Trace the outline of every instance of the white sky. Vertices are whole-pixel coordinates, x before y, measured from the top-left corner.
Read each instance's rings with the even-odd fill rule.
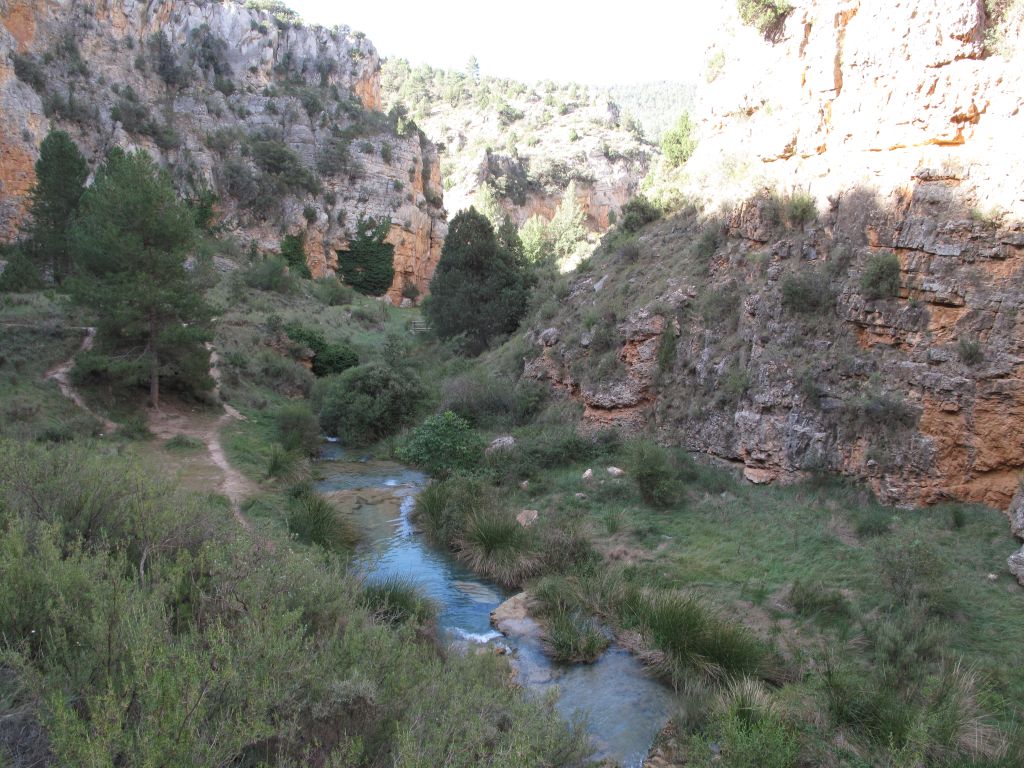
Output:
[[[286,0],[305,20],[328,26],[342,24],[367,34],[383,57],[396,56],[442,68],[463,69],[470,55],[478,57],[482,74],[530,81],[547,79],[606,85],[662,80],[689,81],[703,73],[706,41],[723,4],[734,0],[621,0],[617,2],[582,2],[578,0],[521,0],[499,4],[468,0],[364,0],[352,3],[324,0]]]

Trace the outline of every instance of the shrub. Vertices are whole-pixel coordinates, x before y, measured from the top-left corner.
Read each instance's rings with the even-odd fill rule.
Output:
[[[682,485],[679,481],[673,459],[669,451],[651,442],[644,440],[637,440],[629,446],[627,461],[627,472],[636,484],[644,502],[651,506],[660,508],[669,507],[682,501],[683,491]]]
[[[37,266],[27,253],[21,248],[14,248],[2,254],[8,259],[0,275],[0,292],[16,293],[33,291],[42,289],[45,284],[40,274]]]
[[[799,742],[794,732],[778,716],[773,713],[754,718],[747,718],[740,714],[731,712],[717,722],[721,746],[720,752],[724,765],[734,768],[795,768],[798,764]]]
[[[866,299],[873,300],[895,297],[899,293],[901,269],[899,259],[893,252],[873,254],[869,256],[862,274],[860,284],[862,294]]]
[[[445,477],[457,471],[473,469],[481,463],[484,447],[483,441],[466,421],[449,410],[427,418],[400,447],[398,453],[398,459],[424,470],[434,477]]]
[[[816,314],[829,311],[835,303],[835,297],[828,273],[820,269],[804,269],[798,272],[788,274],[781,280],[782,306],[793,312],[805,314]]]
[[[934,545],[921,539],[908,540],[902,538],[886,543],[879,551],[877,557],[880,575],[894,597],[905,602],[928,598],[944,591],[948,564]]]
[[[662,153],[670,167],[676,167],[685,163],[694,152],[697,142],[694,136],[694,127],[689,113],[684,112],[673,127],[663,134],[661,142]]]
[[[289,338],[306,346],[313,352],[312,372],[318,377],[340,373],[356,366],[359,362],[357,353],[350,347],[343,343],[328,343],[323,333],[318,330],[307,328],[293,323],[287,325],[284,329]]]
[[[960,359],[965,365],[973,367],[979,365],[984,359],[984,355],[980,344],[977,340],[962,337],[958,341],[958,354]]]
[[[791,12],[792,7],[787,0],[737,0],[737,7],[743,23],[755,27],[767,38],[772,39],[779,30],[786,17]]]
[[[13,53],[11,57],[16,77],[40,94],[46,92],[46,75],[44,69],[32,56]]]
[[[708,262],[712,258],[719,247],[724,243],[723,228],[719,223],[711,222],[703,229],[702,233],[695,246],[695,254],[702,262]]]
[[[287,263],[290,270],[301,277],[310,278],[311,276],[307,262],[305,250],[305,234],[287,235],[280,242],[280,255]]]
[[[390,624],[407,624],[426,625],[435,618],[435,606],[412,581],[398,576],[392,575],[387,577],[367,582],[363,586],[362,603],[377,621]]]
[[[482,373],[471,373],[449,379],[442,384],[441,401],[441,410],[451,411],[477,427],[493,427],[505,425],[511,422],[516,400],[512,382],[507,379]]]
[[[278,479],[287,478],[297,473],[299,466],[299,458],[297,454],[287,450],[278,443],[273,443],[267,458],[267,464],[265,474],[265,479]]]
[[[673,367],[676,357],[677,338],[674,330],[670,323],[660,336],[657,356],[659,371],[663,374],[669,372]]]
[[[313,286],[313,295],[326,306],[346,306],[352,303],[354,296],[354,290],[343,284],[335,277],[326,277],[316,280]]]
[[[312,456],[317,453],[321,444],[321,438],[318,422],[308,405],[304,402],[294,402],[279,407],[274,415],[276,438],[286,451],[299,453]]]
[[[785,212],[786,218],[790,225],[796,227],[801,227],[818,219],[818,212],[815,198],[807,192],[799,191],[789,196],[785,204]]]
[[[892,511],[886,508],[874,505],[869,505],[860,508],[854,515],[854,529],[858,536],[880,536],[889,532],[892,524]]]
[[[281,293],[290,293],[294,287],[294,279],[288,269],[286,261],[278,256],[268,256],[249,267],[244,275],[246,284],[259,290]]]
[[[364,295],[379,296],[387,292],[394,279],[394,246],[384,241],[391,226],[387,217],[377,221],[371,218],[360,218],[357,223],[355,237],[349,242],[349,250],[339,252],[339,277],[347,284]]]
[[[336,435],[351,445],[366,445],[392,434],[405,425],[418,408],[424,397],[424,392],[418,378],[410,371],[397,371],[383,364],[374,362],[351,368],[340,374],[323,379],[314,389],[314,402],[318,406],[321,427],[327,434]]]
[[[662,214],[661,210],[644,196],[639,195],[630,199],[622,208],[619,226],[626,232],[636,232],[646,225],[659,219]]]
[[[344,516],[322,495],[306,487],[300,487],[293,495],[288,507],[287,524],[289,532],[302,542],[317,545],[332,551],[350,551],[358,541],[358,533],[350,520]]]

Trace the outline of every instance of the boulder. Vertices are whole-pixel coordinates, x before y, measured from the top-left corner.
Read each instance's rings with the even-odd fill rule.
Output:
[[[517,514],[516,519],[520,526],[525,528],[530,526],[538,519],[539,511],[534,509],[524,509]]]
[[[587,481],[591,480],[593,477],[593,472],[591,468],[589,468],[582,474],[582,480]]]
[[[1015,576],[1020,584],[1024,587],[1024,546],[1020,551],[1010,556],[1007,561],[1010,572]]]
[[[609,475],[614,478],[620,478],[625,475],[625,471],[615,466],[610,466],[605,469]]]
[[[1009,508],[1007,512],[1010,518],[1011,524],[1011,529],[1014,535],[1020,539],[1024,539],[1024,492],[1019,487],[1012,500]]]
[[[560,337],[558,328],[550,327],[541,332],[539,338],[542,344],[548,347],[556,345],[558,342]]]
[[[519,487],[523,490],[528,490],[530,485],[529,480],[524,480],[519,483]]]
[[[511,451],[516,447],[516,441],[514,437],[510,435],[502,435],[495,438],[490,444],[485,451],[486,455],[491,455],[495,453]]]

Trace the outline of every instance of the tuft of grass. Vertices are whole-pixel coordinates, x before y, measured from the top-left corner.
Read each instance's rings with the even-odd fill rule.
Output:
[[[290,533],[304,543],[318,545],[330,551],[350,551],[356,544],[359,538],[357,530],[351,520],[340,512],[328,499],[307,486],[300,486],[295,489],[292,497],[289,502],[287,516],[287,526]]]
[[[765,671],[768,654],[761,642],[742,625],[725,619],[713,609],[693,596],[678,591],[662,590],[657,591],[640,589],[630,586],[617,598],[614,608],[618,619],[625,628],[638,630],[659,653],[650,656],[651,664],[678,688],[695,678],[709,682],[723,682],[731,678],[746,675],[755,676]]]
[[[174,452],[193,452],[201,450],[205,448],[205,443],[197,438],[188,435],[180,434],[172,437],[164,443],[164,448],[169,451]]]
[[[487,510],[473,515],[469,520],[461,537],[459,556],[471,569],[490,578],[506,587],[518,586],[528,578],[537,574],[541,561],[536,550],[534,537],[510,515],[494,510]]]
[[[839,590],[826,588],[821,582],[806,582],[798,579],[792,586],[789,593],[789,602],[797,613],[803,616],[816,616],[821,615],[832,618],[848,618],[851,614],[851,607]]]
[[[547,619],[544,631],[543,641],[546,651],[557,661],[565,663],[591,663],[597,660],[610,644],[609,638],[600,628],[596,620],[592,617],[574,612],[559,612]]]
[[[852,516],[855,531],[858,536],[867,537],[881,536],[890,532],[892,521],[892,512],[886,508],[874,504],[870,504],[853,511]]]
[[[265,474],[265,479],[283,479],[292,476],[299,468],[300,460],[297,454],[288,450],[278,443],[274,443],[271,447],[267,460]]]
[[[683,495],[683,488],[678,476],[677,468],[669,451],[649,441],[637,439],[628,448],[627,473],[636,483],[641,496],[646,504],[659,508],[666,508],[681,502]]]
[[[377,621],[393,625],[410,623],[423,626],[432,622],[435,617],[435,607],[416,584],[403,577],[393,575],[363,584],[362,603]]]
[[[984,354],[978,340],[961,337],[958,342],[958,355],[961,361],[966,365],[972,367],[979,365],[984,359]]]

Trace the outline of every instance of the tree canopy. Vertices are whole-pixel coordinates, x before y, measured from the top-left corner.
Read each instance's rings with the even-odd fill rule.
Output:
[[[36,182],[30,193],[30,200],[27,250],[39,266],[52,272],[53,280],[60,285],[71,272],[71,260],[69,238],[70,229],[84,191],[85,182],[88,176],[88,166],[77,146],[64,131],[51,131],[41,143],[39,159],[35,162]]]
[[[102,349],[118,359],[119,369],[134,380],[148,380],[151,406],[159,406],[160,376],[169,376],[192,392],[207,390],[211,383],[208,374],[209,355],[203,344],[210,338],[208,328],[209,312],[194,274],[185,264],[197,236],[193,212],[178,197],[168,177],[144,151],[127,154],[115,148],[97,174],[94,185],[84,194],[71,236],[75,275],[70,284],[73,299],[98,313],[98,331]]]
[[[391,225],[387,218],[377,221],[372,218],[360,218],[357,224],[355,237],[351,240],[348,252],[339,252],[339,272],[343,281],[364,295],[379,296],[387,292],[394,279],[394,246],[384,241]]]
[[[521,244],[513,226],[502,227],[497,237],[486,216],[471,208],[457,214],[451,223],[431,285],[431,295],[425,303],[425,311],[435,332],[443,339],[464,336],[468,352],[477,353],[483,350],[492,338],[515,330],[526,309],[531,276],[523,256]]]

